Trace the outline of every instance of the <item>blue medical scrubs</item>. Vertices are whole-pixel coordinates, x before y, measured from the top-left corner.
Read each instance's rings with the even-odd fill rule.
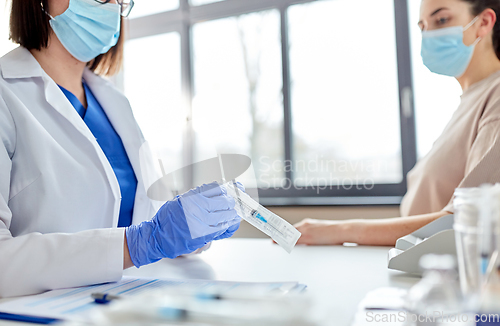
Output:
[[[87,85],[83,83],[84,88],[87,101],[87,110],[74,94],[60,86],[60,88],[84,121],[96,139],[113,169],[119,183],[122,197],[119,218],[118,227],[125,227],[131,225],[135,198],[137,186],[137,180],[121,139],[114,129],[101,106]]]

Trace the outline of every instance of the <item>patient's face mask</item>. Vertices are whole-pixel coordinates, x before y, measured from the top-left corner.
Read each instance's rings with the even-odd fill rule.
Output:
[[[54,32],[60,41],[70,54],[80,61],[85,62],[90,61],[99,55],[105,53],[117,43],[120,33],[120,14],[121,8],[119,4],[109,3],[100,3],[94,0],[70,0],[68,9],[60,15],[53,17],[49,15],[51,19],[50,24]]]
[[[478,38],[471,46],[466,46],[463,41],[464,32],[474,24],[480,18],[477,15],[466,27],[458,26],[445,28],[429,31],[422,31],[422,42],[421,55],[425,66],[431,71],[438,74],[455,77],[459,77],[463,75],[468,67],[472,58],[475,47],[482,38]]]

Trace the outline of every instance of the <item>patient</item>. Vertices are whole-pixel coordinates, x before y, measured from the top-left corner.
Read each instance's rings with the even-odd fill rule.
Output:
[[[422,58],[425,65],[434,73],[455,77],[462,87],[463,93],[460,104],[450,121],[428,155],[419,161],[407,177],[408,189],[400,208],[402,217],[389,219],[369,220],[325,221],[306,219],[295,225],[302,235],[297,243],[312,245],[333,245],[348,242],[370,245],[394,245],[397,239],[445,215],[453,213],[453,194],[456,187],[474,187],[486,183],[500,183],[500,23],[497,19],[500,14],[500,0],[422,0],[419,25],[422,31]]]

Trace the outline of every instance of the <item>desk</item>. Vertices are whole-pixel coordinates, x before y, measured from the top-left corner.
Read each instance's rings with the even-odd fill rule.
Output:
[[[387,247],[343,246],[317,246],[311,247],[297,246],[290,255],[267,239],[229,239],[215,242],[208,251],[196,256],[183,257],[172,260],[165,260],[139,269],[133,268],[124,271],[125,275],[165,278],[197,278],[236,281],[270,282],[275,281],[297,281],[308,285],[308,292],[314,299],[313,315],[320,325],[346,326],[350,325],[358,304],[368,291],[384,286],[392,286],[408,288],[420,279],[387,269]],[[29,324],[0,321],[0,326],[33,325]]]

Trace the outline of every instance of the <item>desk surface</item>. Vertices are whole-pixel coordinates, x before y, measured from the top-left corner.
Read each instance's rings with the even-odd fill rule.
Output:
[[[385,286],[408,288],[419,280],[400,272],[387,270],[387,247],[343,246],[317,246],[311,247],[297,246],[290,255],[267,239],[229,239],[214,243],[208,251],[196,256],[183,257],[172,260],[165,260],[139,269],[133,268],[126,270],[123,274],[128,275],[162,278],[190,278],[258,282],[287,281],[298,281],[308,286],[308,292],[314,300],[313,317],[321,325],[350,326],[358,304],[368,291]],[[29,324],[0,321],[0,326],[33,325]]]

